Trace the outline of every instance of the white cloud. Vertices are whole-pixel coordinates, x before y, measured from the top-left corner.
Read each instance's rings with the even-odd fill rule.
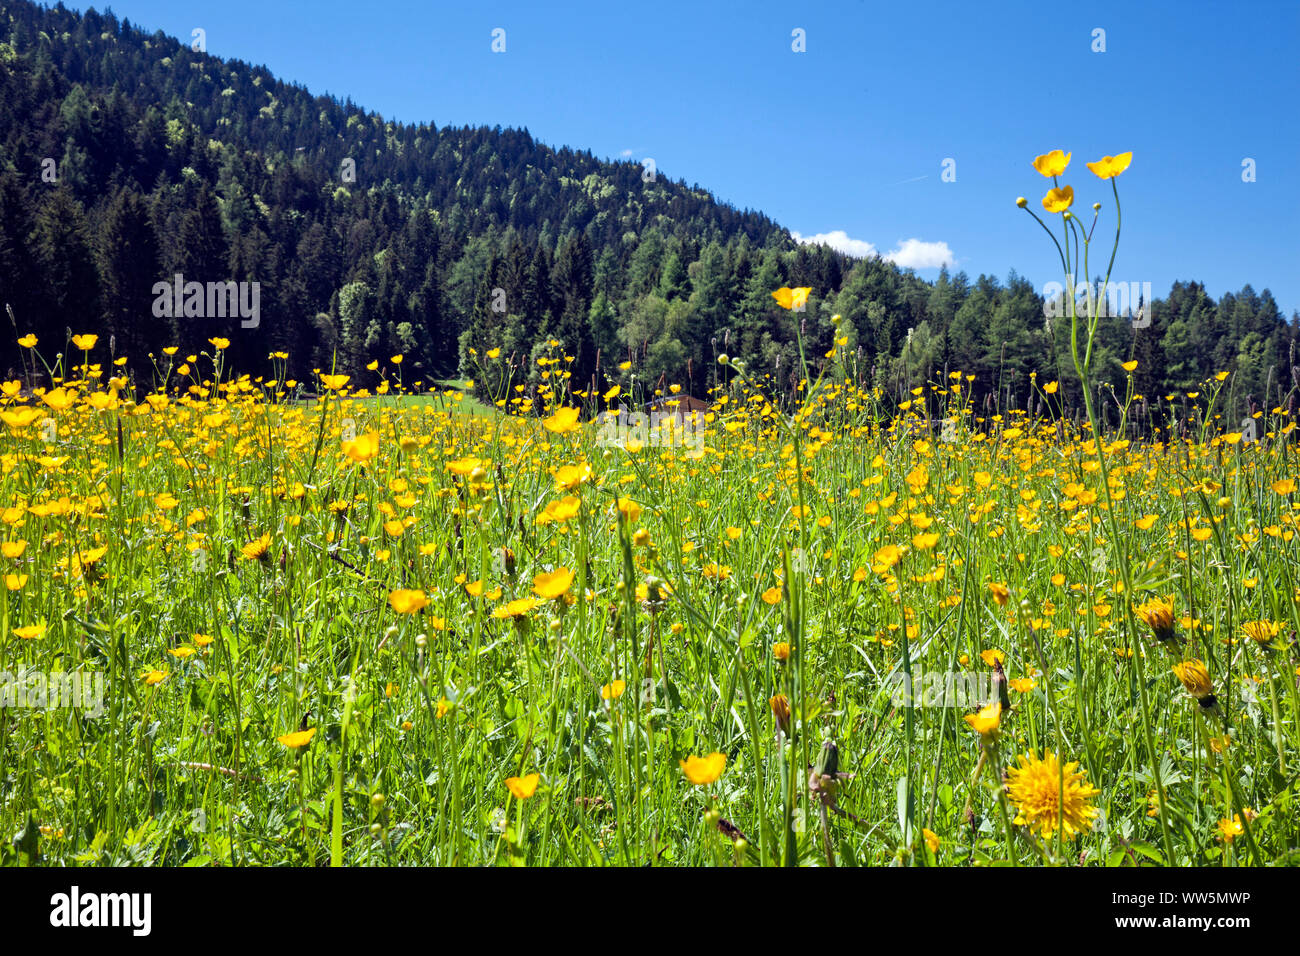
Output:
[[[795,230],[790,234],[798,242],[806,244],[825,244],[836,250],[849,255],[862,258],[878,255],[902,268],[923,269],[937,268],[945,264],[954,265],[956,258],[947,243],[942,241],[928,242],[913,238],[900,240],[895,249],[881,255],[872,243],[865,240],[852,238],[844,230],[833,230],[828,232],[805,236]]]
[[[631,157],[635,152],[631,149],[625,149],[620,152],[623,157]]]
[[[899,247],[882,257],[902,268],[923,269],[938,268],[944,264],[952,265],[956,260],[946,241],[928,242],[913,238],[900,241]]]
[[[844,230],[834,230],[829,232],[806,236],[796,231],[792,231],[791,235],[797,242],[805,244],[823,244],[843,253],[857,257],[868,257],[876,254],[875,246],[868,241],[850,238]]]

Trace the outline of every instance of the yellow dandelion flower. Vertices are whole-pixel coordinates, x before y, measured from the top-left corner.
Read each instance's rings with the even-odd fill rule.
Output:
[[[1007,796],[1017,809],[1016,824],[1028,826],[1031,831],[1045,838],[1051,838],[1059,828],[1068,839],[1090,828],[1099,811],[1089,801],[1100,792],[1089,784],[1084,773],[1077,770],[1078,762],[1071,762],[1062,767],[1056,755],[1048,751],[1041,761],[1035,754],[1017,756],[1017,766],[1007,769]]]

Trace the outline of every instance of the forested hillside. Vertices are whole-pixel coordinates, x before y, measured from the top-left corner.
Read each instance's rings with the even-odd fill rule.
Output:
[[[883,385],[891,396],[952,369],[974,374],[977,402],[1025,407],[1034,371],[1041,382],[1059,378],[1067,404],[1072,390],[1065,323],[1045,324],[1042,298],[1025,279],[942,274],[933,284],[880,259],[856,260],[822,246],[800,245],[768,217],[718,202],[705,189],[573,149],[545,147],[524,130],[395,124],[361,108],[278,81],[267,69],[210,55],[107,14],[5,1],[0,4],[0,299],[12,309],[16,325],[0,344],[0,371],[21,371],[18,336],[33,331],[47,354],[64,350],[68,332],[97,331],[136,366],[169,344],[196,351],[213,335],[230,338],[227,361],[235,370],[264,374],[270,351],[288,352],[290,375],[307,379],[314,367],[362,373],[366,365],[402,352],[407,383],[478,373],[478,360],[493,348],[518,367],[514,382],[539,375],[536,358],[548,338],[563,343],[574,390],[671,382],[702,395],[724,350],[793,388],[798,365],[794,322],[803,322],[814,358],[831,349],[831,315],[840,314],[854,360],[844,373]],[[1101,370],[1137,356],[1139,388],[1153,399],[1196,387],[1208,374],[1231,370],[1235,404],[1278,402],[1290,388],[1300,316],[1288,322],[1269,293],[1246,288],[1215,302],[1193,281],[1154,301],[1152,326],[1135,330],[1123,318],[1107,321]],[[260,283],[258,327],[244,328],[238,319],[156,317],[154,285],[180,274],[187,280]],[[805,314],[779,309],[769,293],[784,284],[814,289]]]

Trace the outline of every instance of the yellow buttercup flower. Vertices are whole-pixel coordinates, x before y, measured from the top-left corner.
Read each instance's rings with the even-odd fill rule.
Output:
[[[84,351],[88,351],[93,349],[97,343],[99,337],[95,334],[82,334],[72,336],[73,345],[78,349]]]
[[[52,409],[56,411],[62,411],[72,406],[76,400],[76,392],[59,387],[44,393],[41,397],[43,402]]]
[[[1001,709],[1001,703],[996,701],[984,707],[976,714],[964,716],[966,723],[986,741],[992,741],[996,736],[1000,725]]]
[[[778,305],[787,310],[800,309],[805,306],[812,289],[808,287],[793,288],[783,287],[771,293]]]
[[[15,410],[0,412],[0,419],[11,428],[17,430],[25,428],[31,425],[43,416],[41,409],[24,407]]]
[[[873,573],[882,574],[892,568],[901,560],[902,551],[897,545],[886,545],[874,552],[872,567]]]
[[[492,617],[501,620],[522,620],[542,602],[534,598],[520,598],[508,602],[503,606],[493,610]]]
[[[521,800],[527,799],[534,795],[540,780],[540,773],[532,773],[521,777],[513,776],[506,779],[505,783],[508,790],[516,799]]]
[[[1074,199],[1074,194],[1072,186],[1049,189],[1042,200],[1043,207],[1050,213],[1062,213],[1072,206]]]
[[[389,604],[395,612],[401,614],[413,614],[418,612],[428,605],[428,598],[424,591],[417,589],[398,589],[389,593]]]
[[[569,591],[573,582],[573,572],[567,568],[562,566],[551,572],[535,575],[532,589],[534,594],[543,599],[553,599],[561,597]]]
[[[547,430],[557,434],[565,434],[576,430],[580,427],[578,423],[580,413],[579,409],[570,407],[561,407],[550,416],[543,420],[542,424]]]
[[[1217,839],[1223,842],[1231,843],[1236,836],[1240,836],[1244,831],[1240,815],[1235,814],[1231,819],[1225,818],[1217,822]]]
[[[292,732],[277,737],[277,742],[290,749],[300,749],[308,745],[315,735],[318,728],[313,727]]]
[[[625,691],[627,683],[623,680],[615,680],[601,687],[601,696],[603,700],[609,700],[618,699]]]
[[[344,454],[348,459],[357,464],[363,464],[373,458],[378,453],[380,441],[378,432],[374,432],[357,436],[356,438],[342,443],[341,447]]]
[[[592,471],[590,464],[584,462],[576,465],[564,465],[557,469],[554,476],[556,490],[570,491],[591,479]]]
[[[1126,152],[1113,156],[1105,156],[1099,161],[1086,163],[1089,169],[1101,179],[1111,179],[1119,175],[1129,167],[1132,159],[1132,152]]]
[[[1068,166],[1073,153],[1066,153],[1059,149],[1055,149],[1045,154],[1040,155],[1033,160],[1033,166],[1040,174],[1047,178],[1051,178],[1062,175]]]
[[[693,755],[679,762],[690,783],[699,786],[711,784],[719,778],[726,766],[726,756],[720,753],[714,752],[705,757],[701,757]]]
[[[461,477],[472,476],[476,469],[479,469],[483,464],[482,460],[476,457],[467,457],[449,461],[446,465],[446,469],[454,475]]]

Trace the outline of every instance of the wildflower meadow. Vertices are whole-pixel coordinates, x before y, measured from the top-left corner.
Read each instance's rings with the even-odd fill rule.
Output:
[[[1110,389],[1121,421],[1103,426],[1088,386],[1083,409],[1063,409],[1054,376],[1035,376],[1033,410],[973,406],[971,375],[952,369],[898,401],[864,381],[842,339],[826,354],[801,354],[802,379],[792,397],[726,354],[697,409],[681,385],[647,386],[615,366],[595,392],[571,383],[565,342],[552,338],[524,360],[486,342],[470,378],[433,388],[408,386],[399,354],[357,376],[320,368],[311,381],[285,380],[285,354],[270,354],[260,375],[229,372],[222,337],[193,354],[124,355],[91,327],[62,343],[21,337],[26,371],[44,370],[52,387],[3,383],[0,454],[0,764],[2,863],[77,865],[1262,866],[1295,861],[1299,836],[1292,802],[1300,756],[1298,517],[1295,423],[1281,404],[1242,424],[1222,419],[1227,370],[1174,402],[1135,392],[1137,361],[1095,366],[1097,308],[1091,297],[1065,319],[1077,379]],[[1044,229],[1067,284],[1120,252],[1120,182],[1131,153],[1081,166],[1059,149],[1033,161],[1047,195],[1016,203]],[[792,322],[815,288],[772,290]],[[1144,434],[1130,428],[1130,410],[1145,400],[1156,409]]]

